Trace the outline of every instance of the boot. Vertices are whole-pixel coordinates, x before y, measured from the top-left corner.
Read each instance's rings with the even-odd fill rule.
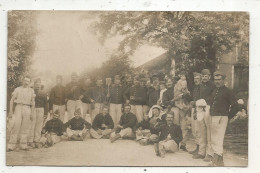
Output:
[[[191,157],[194,159],[203,159],[205,156],[199,154],[195,154]]]
[[[185,145],[181,144],[180,149],[181,149],[186,152],[188,152],[188,150],[187,150]]]
[[[111,143],[112,143],[119,139],[120,137],[121,139],[121,135],[120,134],[116,134],[116,136],[115,137],[111,137],[110,139]]]
[[[156,156],[160,156],[159,150],[159,146],[158,143],[154,143],[154,148],[156,155]]]
[[[199,145],[197,143],[196,149],[192,151],[189,151],[189,154],[197,154],[199,150]]]
[[[222,156],[219,155],[217,163],[217,166],[222,167],[224,166],[223,158],[223,154]]]
[[[219,154],[218,156],[215,152],[214,155],[212,159],[212,163],[208,166],[217,166],[218,160]]]
[[[203,161],[208,162],[212,161],[213,157],[212,156],[207,154],[205,158],[204,157]]]
[[[164,158],[165,156],[166,151],[165,150],[163,146],[160,147],[159,145],[159,149],[160,157]]]

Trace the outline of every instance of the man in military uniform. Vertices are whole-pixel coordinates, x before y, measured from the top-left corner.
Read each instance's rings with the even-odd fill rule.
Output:
[[[117,126],[119,124],[120,118],[122,114],[122,105],[124,101],[123,94],[123,88],[120,83],[121,82],[120,79],[119,75],[116,75],[114,79],[114,85],[110,88],[108,93],[107,96],[109,98],[110,102],[110,114],[113,120],[115,126]]]
[[[236,100],[235,96],[232,91],[225,86],[224,83],[226,75],[220,71],[216,71],[214,74],[214,82],[216,87],[213,91],[211,97],[210,107],[211,123],[211,143],[214,154],[214,156],[212,160],[212,166],[224,166],[223,155],[223,144],[226,128],[228,123],[228,119],[230,119],[234,117],[238,111],[238,104]]]
[[[15,149],[16,149],[17,142],[18,140],[18,136],[20,136],[20,146],[19,148],[24,150],[28,150],[27,142],[28,138],[29,130],[31,122],[33,119],[33,114],[35,106],[35,97],[34,90],[28,86],[30,85],[31,79],[31,78],[27,76],[23,78],[23,82],[22,86],[16,88],[12,94],[12,97],[10,101],[10,104],[9,119],[14,118],[14,126],[11,131],[10,134],[10,139],[7,145],[7,151],[11,151]]]
[[[83,116],[82,114],[83,119],[89,119],[89,121],[91,121],[92,113],[92,109],[91,104],[93,101],[91,97],[92,97],[92,93],[91,80],[90,78],[86,78],[83,85],[81,89],[81,98],[83,110]],[[89,117],[86,116],[89,115]]]
[[[34,148],[35,147],[39,148],[40,137],[41,139],[41,133],[43,126],[44,121],[47,117],[48,111],[48,106],[47,95],[41,89],[41,79],[39,78],[35,80],[34,87],[34,91],[36,95],[35,98],[35,108],[33,114],[33,120],[31,123],[31,125],[29,133],[29,137],[28,141],[29,143],[28,145]]]
[[[57,85],[51,89],[50,93],[49,106],[50,112],[52,115],[54,111],[59,110],[60,114],[60,116],[59,117],[62,122],[64,121],[64,118],[66,107],[65,105],[67,100],[66,92],[66,88],[62,85],[62,80],[63,80],[61,75],[57,75],[56,80]]]
[[[78,82],[78,77],[76,73],[72,73],[71,78],[72,81],[71,82],[67,84],[66,88],[67,102],[68,120],[69,120],[74,117],[74,114],[76,107],[81,107],[82,109],[82,103],[80,99],[81,94],[81,90],[80,86]],[[83,112],[82,113],[83,115]]]

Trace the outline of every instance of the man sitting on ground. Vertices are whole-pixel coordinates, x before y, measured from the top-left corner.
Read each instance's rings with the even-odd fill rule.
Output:
[[[127,137],[132,138],[130,137],[134,137],[133,130],[133,128],[136,124],[137,120],[136,116],[132,113],[130,112],[131,108],[131,106],[127,104],[128,105],[124,105],[124,109],[123,110],[124,112],[120,119],[120,122],[118,126],[116,127],[115,132],[112,133],[110,137],[110,139],[111,143],[112,143],[121,138]]]
[[[56,110],[53,114],[53,118],[51,120],[47,121],[42,131],[43,134],[40,140],[40,145],[46,146],[44,147],[49,147],[61,141],[61,136],[63,133],[63,124],[61,120],[59,118],[60,114],[59,110]],[[39,147],[40,148],[42,146],[39,146]]]
[[[170,152],[174,152],[178,151],[179,145],[183,138],[182,137],[182,133],[181,129],[177,124],[176,126],[173,122],[174,115],[168,113],[166,117],[166,123],[163,123],[159,126],[154,128],[160,132],[158,147],[155,150],[157,156],[165,157],[165,155],[166,151]]]
[[[151,136],[150,129],[150,120],[149,116],[145,114],[144,117],[143,121],[142,121],[136,125],[135,130],[136,128],[136,140],[142,145],[147,145],[150,137]]]
[[[89,133],[88,130],[89,129],[91,128],[91,124],[89,123],[81,117],[81,109],[79,108],[77,108],[74,113],[74,117],[66,123],[65,122],[64,128],[66,129],[67,135],[70,141],[71,140],[78,141],[82,141],[86,139],[87,139],[88,133]]]
[[[96,139],[98,139],[103,138],[108,139],[111,133],[113,128],[114,128],[114,124],[112,118],[109,114],[109,111],[107,106],[104,106],[101,114],[96,115],[92,125],[92,129],[90,131],[91,136]]]

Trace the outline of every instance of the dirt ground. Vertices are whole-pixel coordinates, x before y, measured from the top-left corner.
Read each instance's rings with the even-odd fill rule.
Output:
[[[71,166],[208,166],[208,163],[200,159],[196,160],[192,159],[192,155],[182,151],[179,151],[175,153],[167,153],[164,159],[156,156],[152,145],[144,146],[139,145],[136,141],[126,140],[119,140],[111,144],[108,139],[90,139],[87,141],[63,141],[49,148],[36,149],[32,149],[28,151],[11,152],[7,152],[6,159],[6,165],[48,165]],[[225,166],[247,166],[248,163],[247,156],[242,156],[226,151],[225,150],[224,157]],[[186,145],[189,150],[192,150],[195,146],[191,142]]]

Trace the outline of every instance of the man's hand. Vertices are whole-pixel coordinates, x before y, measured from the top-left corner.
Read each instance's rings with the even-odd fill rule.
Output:
[[[130,100],[135,100],[135,97],[134,96],[130,96]]]
[[[142,127],[139,127],[138,130],[142,130]]]
[[[81,95],[79,96],[79,100],[80,100],[85,96]]]
[[[43,116],[44,120],[47,119],[47,115],[45,115]]]
[[[121,129],[124,127],[120,125],[116,126]]]
[[[126,100],[126,104],[129,104],[130,102],[130,100]]]
[[[97,132],[99,135],[102,135],[102,130],[100,129],[98,129]]]
[[[100,125],[104,128],[106,128],[108,127],[104,124]]]

